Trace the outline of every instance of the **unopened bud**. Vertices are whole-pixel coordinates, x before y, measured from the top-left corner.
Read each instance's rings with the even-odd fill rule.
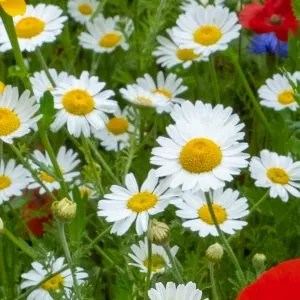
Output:
[[[257,270],[261,270],[264,269],[266,260],[267,259],[265,255],[260,253],[256,253],[253,257],[252,259],[252,263],[253,267]]]
[[[222,258],[224,253],[224,249],[223,248],[219,243],[216,243],[208,247],[208,249],[206,251],[206,255],[210,261],[215,262],[219,262]]]
[[[53,213],[56,218],[60,220],[65,222],[70,221],[75,218],[76,214],[77,204],[74,202],[66,198],[61,199],[63,200],[58,201],[54,201],[51,208]]]
[[[154,219],[150,221],[150,223],[148,231],[148,239],[154,243],[158,245],[163,245],[167,243],[169,239],[169,226],[166,224],[162,222],[160,222],[155,219]]]
[[[2,218],[0,218],[0,234],[4,229],[4,224]]]

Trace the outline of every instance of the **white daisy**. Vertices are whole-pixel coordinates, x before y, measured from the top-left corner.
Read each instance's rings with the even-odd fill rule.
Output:
[[[238,37],[241,26],[238,22],[238,18],[235,12],[230,12],[228,8],[219,6],[214,6],[208,5],[207,7],[197,6],[183,14],[177,19],[177,27],[173,27],[174,38],[177,44],[184,48],[194,49],[195,53],[207,56],[214,52],[227,49],[230,42]]]
[[[122,235],[127,232],[130,226],[136,221],[136,231],[138,236],[147,231],[149,215],[154,215],[164,211],[170,202],[171,201],[176,201],[179,192],[176,190],[170,190],[169,188],[168,181],[164,180],[159,183],[154,170],[150,170],[147,178],[139,189],[136,179],[132,173],[126,175],[125,180],[125,187],[114,185],[110,189],[111,193],[104,196],[104,199],[99,201],[98,208],[98,216],[105,217],[107,222],[114,222],[111,232],[118,235]]]
[[[176,105],[171,115],[174,120],[176,120],[176,124],[168,126],[166,130],[170,138],[160,137],[156,140],[160,146],[153,149],[152,152],[151,163],[160,167],[155,171],[158,177],[166,177],[170,179],[170,187],[174,188],[180,186],[184,190],[198,190],[207,191],[210,189],[216,189],[224,187],[226,181],[233,181],[233,175],[238,175],[241,169],[248,165],[247,158],[250,156],[242,151],[248,147],[248,143],[241,143],[240,140],[244,138],[244,132],[240,132],[244,126],[237,115],[232,113],[232,107],[224,108],[223,105],[218,105],[213,108],[210,104],[203,104],[200,100],[193,104],[186,100],[181,106]]]
[[[293,162],[292,158],[290,157],[279,155],[277,153],[266,150],[262,150],[260,153],[260,157],[253,157],[250,162],[250,168],[251,176],[255,181],[255,185],[259,187],[269,188],[269,193],[272,198],[280,197],[284,202],[288,201],[289,196],[288,193],[298,198],[300,197],[300,191],[298,190],[300,187],[300,161]]]
[[[187,48],[181,47],[175,42],[173,34],[171,28],[166,31],[170,38],[171,39],[161,36],[157,36],[157,40],[160,44],[152,54],[157,57],[157,64],[163,65],[161,67],[171,68],[176,65],[181,64],[185,68],[190,67],[193,62],[203,61],[207,61],[209,58],[200,54],[196,54],[193,48]]]
[[[182,10],[186,12],[189,10],[193,10],[195,6],[200,6],[198,5],[205,7],[209,5],[210,4],[217,6],[223,6],[224,4],[224,0],[216,0],[212,1],[206,0],[186,0],[186,1],[181,7]]]
[[[202,291],[198,289],[197,290],[196,284],[192,282],[188,282],[186,285],[182,284],[180,284],[176,287],[175,283],[171,282],[167,282],[166,286],[165,286],[160,282],[155,284],[155,288],[151,288],[148,292],[149,299],[152,300],[201,300],[202,298]],[[208,298],[207,298],[203,300],[208,300]]]
[[[27,5],[25,14],[14,17],[13,20],[21,51],[27,51],[31,52],[45,43],[49,43],[54,42],[57,36],[62,32],[63,24],[68,18],[62,15],[63,11],[58,6],[52,5],[39,4],[35,6],[31,5]],[[3,23],[0,23],[0,52],[4,52],[12,49],[12,47],[4,26]]]
[[[59,83],[52,93],[54,97],[54,106],[58,111],[55,116],[55,119],[51,126],[52,131],[57,132],[63,125],[67,124],[67,128],[70,134],[78,137],[82,134],[86,137],[90,137],[91,128],[99,130],[105,127],[105,123],[108,119],[105,113],[112,113],[116,111],[117,107],[117,103],[109,98],[115,95],[112,90],[103,90],[106,84],[104,82],[100,82],[96,76],[90,76],[88,72],[84,70],[78,79],[73,76],[67,77],[65,81]]]
[[[30,162],[33,168],[38,171],[39,177],[49,190],[51,191],[60,189],[60,184],[54,176],[54,171],[53,166],[49,157],[48,153],[44,154],[38,150],[35,150],[32,155],[32,159]],[[61,146],[59,150],[56,158],[65,182],[71,182],[81,173],[73,170],[79,165],[80,161],[78,158],[78,154],[71,149],[67,150],[65,146]],[[40,188],[40,194],[44,194],[46,192],[44,188],[37,182],[32,178],[28,188],[33,189]],[[42,169],[38,163],[50,170],[50,173]]]
[[[28,171],[21,165],[17,165],[15,160],[11,159],[6,164],[1,159],[0,164],[0,203],[1,205],[4,201],[8,201],[12,196],[22,196],[22,190],[25,189],[29,182],[30,175]]]
[[[1,94],[0,92],[0,140],[6,143],[12,143],[14,138],[21,137],[29,133],[32,128],[36,125],[41,116],[34,116],[39,109],[39,105],[36,103],[36,99],[34,97],[30,97],[30,91],[26,90],[19,96],[19,92],[17,87],[7,86]]]
[[[66,268],[66,269],[49,279],[43,283],[30,293],[27,299],[30,300],[49,300],[56,299],[51,296],[52,293],[59,293],[62,295],[66,294],[69,300],[71,296],[73,300],[74,294],[72,290],[73,284],[73,280],[70,268]],[[29,272],[21,274],[21,276],[24,280],[21,284],[21,290],[29,287],[33,287],[40,284],[43,281],[50,275],[58,272],[66,266],[64,263],[64,258],[60,257],[56,259],[52,257],[50,252],[44,265],[38,262],[34,262],[31,264],[32,268]],[[76,280],[78,285],[82,285],[88,277],[88,274],[81,268],[77,267],[75,271]]]
[[[130,136],[134,131],[134,127],[129,119],[129,113],[130,115],[129,107],[126,107],[122,113],[119,108],[114,114],[114,116],[109,119],[106,123],[105,128],[99,131],[93,130],[93,135],[101,141],[101,145],[108,151],[119,151],[124,149],[129,146]]]
[[[54,88],[51,83],[46,74],[45,71],[38,71],[40,72],[36,72],[29,78],[32,85],[33,91],[37,99],[39,99],[43,96],[46,91],[50,91],[50,92],[54,90]],[[49,72],[56,85],[60,83],[60,82],[64,82],[67,79],[68,75],[66,72],[62,72],[58,73],[55,69],[49,69]]]
[[[171,112],[174,103],[181,103],[184,99],[176,97],[188,89],[186,86],[182,85],[183,80],[176,75],[172,73],[165,77],[161,70],[157,75],[156,83],[149,74],[145,74],[144,77],[137,79],[137,85],[146,91],[155,95],[158,94],[164,96],[167,105],[162,107],[158,106],[157,109],[158,113],[165,112]]]
[[[236,230],[240,230],[247,225],[247,222],[238,220],[249,214],[247,199],[243,197],[239,199],[239,192],[231,189],[227,189],[223,191],[223,189],[217,189],[211,194],[211,198],[213,205],[213,210],[221,230],[226,233],[230,234],[234,234]],[[209,235],[218,236],[218,234],[208,207],[205,194],[201,191],[194,193],[189,191],[184,193],[182,197],[183,201],[174,203],[178,208],[176,215],[184,219],[183,227],[189,228],[193,231],[198,232],[200,237],[205,237]]]
[[[146,237],[144,240],[139,241],[138,245],[132,245],[131,248],[132,253],[128,254],[130,258],[135,262],[128,264],[139,268],[140,272],[147,273],[149,265],[148,246],[148,241]],[[171,268],[172,266],[170,262],[169,258],[164,248],[161,246],[156,245],[152,243],[151,245],[152,249],[151,264],[151,277],[156,273],[163,273],[167,268]],[[170,250],[174,258],[179,248],[177,246],[173,246]]]
[[[99,3],[95,0],[69,0],[67,4],[68,10],[68,12],[74,20],[82,24],[84,24],[88,22],[93,14],[94,14],[97,8]]]
[[[272,108],[277,111],[287,108],[292,109],[290,110],[295,111],[299,108],[294,95],[295,91],[290,82],[291,81],[296,85],[298,79],[300,82],[299,72],[295,72],[297,73],[284,75],[279,74],[275,74],[272,78],[267,79],[266,83],[258,90],[259,98],[260,96],[261,102],[260,100],[261,105]]]
[[[128,50],[129,46],[126,41],[126,36],[125,32],[121,31],[120,27],[117,23],[121,20],[119,16],[110,17],[105,19],[103,15],[99,15],[94,21],[86,24],[87,30],[89,32],[82,32],[79,36],[79,42],[82,47],[86,49],[90,49],[98,53],[102,53],[106,52],[109,53],[115,50],[119,46],[123,48],[124,50]]]

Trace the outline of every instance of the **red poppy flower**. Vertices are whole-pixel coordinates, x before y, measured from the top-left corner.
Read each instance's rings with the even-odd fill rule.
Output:
[[[299,26],[299,23],[294,15],[292,7],[291,0],[266,0],[264,4],[257,3],[257,2],[247,5],[245,5],[239,16],[240,23],[246,28],[251,30],[258,34],[265,33],[274,32],[279,40],[287,41],[289,31],[295,34]]]
[[[26,223],[32,234],[38,237],[42,236],[44,232],[44,224],[48,224],[52,221],[51,206],[51,198],[47,195],[39,195],[38,189],[35,189],[29,202],[23,207],[22,216],[23,219]],[[29,195],[26,192],[25,195]]]
[[[300,259],[294,259],[282,263],[263,273],[258,280],[250,285],[244,289],[238,297],[237,300],[300,300]]]

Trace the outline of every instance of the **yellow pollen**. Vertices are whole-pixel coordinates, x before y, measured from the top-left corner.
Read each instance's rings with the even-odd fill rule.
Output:
[[[115,135],[119,135],[124,133],[127,132],[129,125],[128,121],[125,118],[121,117],[114,117],[110,119],[106,126],[109,132],[113,133]]]
[[[151,105],[152,104],[152,100],[146,97],[140,96],[137,97],[137,101],[138,101],[143,104],[150,104]]]
[[[86,198],[90,198],[90,197],[92,193],[92,190],[88,188],[80,188],[79,191],[82,199],[83,198],[86,196],[88,197]]]
[[[222,36],[222,33],[219,28],[213,25],[206,25],[199,27],[194,33],[194,41],[199,44],[206,46],[212,45],[218,42]]]
[[[270,180],[274,183],[281,184],[288,184],[289,180],[289,176],[286,172],[286,171],[280,168],[275,167],[273,168],[269,168],[267,172],[267,175]]]
[[[0,94],[2,94],[6,86],[5,85],[1,80],[0,82]]]
[[[0,190],[7,189],[5,188],[9,187],[12,183],[11,179],[7,176],[2,175],[1,177],[0,175]]]
[[[198,215],[201,220],[210,225],[213,225],[214,223],[208,207],[208,205],[204,204],[198,211]],[[224,208],[217,204],[214,204],[212,205],[214,213],[216,217],[217,223],[220,224],[224,223],[227,219],[227,214]]]
[[[286,90],[284,91],[278,95],[278,102],[284,105],[287,105],[295,102],[294,94],[292,90]]]
[[[7,108],[1,107],[0,108],[0,137],[3,136],[7,136],[9,135],[18,129],[20,126],[21,125],[19,117],[14,112]]]
[[[39,19],[35,17],[26,17],[22,19],[15,25],[15,28],[18,39],[19,38],[29,39],[38,35],[45,30],[45,23]]]
[[[155,89],[151,92],[156,93],[157,93],[161,94],[167,98],[169,101],[172,97],[172,93],[168,90],[164,88],[159,88]]]
[[[91,95],[85,91],[80,89],[75,89],[66,93],[63,97],[62,101],[63,105],[67,112],[68,112],[74,115],[78,115],[81,116],[86,115],[93,111],[95,104],[93,99]]]
[[[192,173],[199,173],[208,172],[212,170],[220,164],[222,160],[222,153],[218,145],[212,141],[206,138],[197,138],[188,142],[182,149],[179,158],[180,163],[184,169]]]
[[[82,4],[80,5],[79,5],[78,9],[81,14],[86,15],[91,15],[93,11],[90,5],[86,4]]]
[[[55,180],[55,178],[46,173],[47,172],[41,171],[40,175],[40,179],[44,182],[49,183],[53,183]]]
[[[55,276],[48,280],[42,284],[42,288],[48,291],[53,291],[58,290],[62,287],[64,283],[64,279],[61,274],[59,274]]]
[[[157,255],[152,255],[151,260],[151,272],[156,272],[160,270],[165,267],[165,262],[163,258],[159,255],[155,254]],[[144,266],[148,268],[149,264],[149,262],[148,258],[143,262]]]
[[[140,213],[144,211],[146,211],[155,206],[158,201],[158,197],[152,193],[146,192],[139,192],[130,198],[127,203],[127,207],[131,210],[135,212]]]
[[[99,45],[104,48],[112,48],[118,45],[120,42],[122,38],[120,34],[116,33],[108,33],[104,35],[99,42]]]
[[[178,49],[176,53],[178,59],[180,59],[182,61],[191,61],[200,57],[200,55],[199,54],[195,54],[193,49]]]

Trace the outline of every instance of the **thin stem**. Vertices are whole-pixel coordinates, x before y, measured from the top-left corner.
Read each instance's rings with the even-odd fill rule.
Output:
[[[199,64],[195,63],[192,66],[193,71],[194,75],[195,83],[195,100],[199,99],[200,97],[201,92],[200,83],[200,78],[199,74],[198,65]]]
[[[215,69],[215,65],[213,55],[210,55],[209,58],[210,71],[212,83],[213,83],[213,87],[214,93],[215,101],[218,105],[220,102],[220,94],[218,82],[217,78],[217,74]]]
[[[210,278],[212,290],[212,300],[217,300],[219,299],[217,291],[217,287],[215,277],[214,267],[214,263],[210,262],[209,263],[209,268]]]
[[[269,192],[268,190],[256,203],[252,206],[250,210],[249,215],[253,212],[260,206],[262,202],[264,202],[265,199],[267,199]]]
[[[148,263],[147,267],[146,284],[145,283],[144,299],[147,300],[148,298],[148,291],[150,288],[151,282],[152,264],[152,242],[149,238],[148,240],[148,254],[147,263]]]
[[[59,237],[62,244],[63,248],[66,258],[69,268],[70,268],[74,284],[74,290],[76,297],[76,299],[80,300],[81,298],[80,291],[77,280],[76,275],[76,271],[73,266],[72,260],[69,249],[66,237],[65,232],[64,222],[58,221],[58,227]]]
[[[177,265],[173,255],[172,254],[170,247],[167,243],[165,246],[164,244],[164,248],[169,259],[171,264],[174,271],[174,274],[178,283],[182,283],[184,282]]]
[[[40,48],[37,48],[35,52],[38,59],[41,65],[41,66],[45,72],[48,78],[51,83],[51,84],[54,88],[56,86],[55,82],[50,73],[48,67],[42,54],[40,50]]]
[[[236,256],[235,255],[232,249],[223,232],[220,227],[214,211],[212,202],[210,198],[210,195],[207,193],[206,197],[207,205],[215,226],[219,236],[232,262],[235,266],[237,272],[239,276],[238,277],[244,287],[247,283],[244,274]]]

